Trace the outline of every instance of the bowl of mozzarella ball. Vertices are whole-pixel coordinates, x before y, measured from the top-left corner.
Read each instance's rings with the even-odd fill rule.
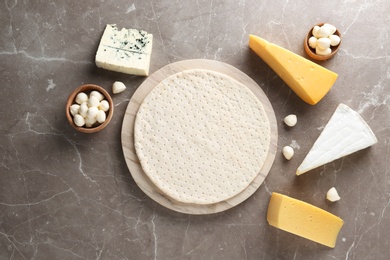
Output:
[[[304,47],[306,52],[312,59],[319,60],[326,60],[331,58],[335,55],[339,48],[341,41],[341,35],[335,26],[327,23],[319,23],[310,29],[308,33],[305,38]]]
[[[66,116],[70,124],[77,130],[84,133],[94,133],[106,128],[112,117],[114,108],[112,100],[108,92],[100,86],[92,84],[87,84],[79,87],[72,92],[68,98],[66,105]]]

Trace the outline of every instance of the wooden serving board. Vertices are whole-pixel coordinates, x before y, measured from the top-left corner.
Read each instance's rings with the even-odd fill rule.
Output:
[[[162,68],[151,75],[141,84],[132,97],[129,103],[124,116],[121,135],[122,147],[125,159],[128,167],[133,178],[137,184],[147,195],[158,203],[168,208],[178,212],[190,214],[209,214],[223,211],[233,207],[244,201],[254,193],[264,181],[274,161],[277,148],[278,135],[276,119],[273,108],[265,94],[259,86],[248,76],[239,70],[232,66],[218,61],[201,59],[185,60],[170,64]],[[155,86],[163,80],[168,77],[179,72],[191,69],[205,69],[223,73],[233,78],[248,87],[262,103],[270,122],[271,132],[271,142],[269,152],[264,165],[258,175],[248,187],[240,193],[230,199],[217,203],[205,205],[183,203],[175,200],[166,195],[154,185],[143,171],[135,151],[134,144],[134,134],[133,136],[135,118],[138,110],[144,99]]]

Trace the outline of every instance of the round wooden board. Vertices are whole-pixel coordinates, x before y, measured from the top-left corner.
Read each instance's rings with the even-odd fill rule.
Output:
[[[158,203],[168,208],[178,212],[190,214],[210,214],[224,211],[237,205],[245,200],[249,197],[260,187],[267,175],[274,161],[277,148],[278,135],[275,114],[271,104],[263,91],[249,76],[232,66],[222,62],[212,60],[198,59],[193,60],[185,60],[170,64],[162,68],[151,75],[141,84],[132,97],[129,103],[124,116],[121,135],[122,147],[126,163],[134,180],[137,184],[147,195]],[[154,185],[143,171],[135,151],[134,144],[134,134],[133,136],[135,118],[138,110],[144,99],[157,84],[166,78],[179,72],[190,69],[205,69],[214,71],[228,75],[248,87],[262,103],[269,119],[271,130],[271,137],[270,148],[265,163],[257,176],[247,188],[235,196],[227,200],[217,203],[204,205],[183,203],[172,199],[161,191]]]

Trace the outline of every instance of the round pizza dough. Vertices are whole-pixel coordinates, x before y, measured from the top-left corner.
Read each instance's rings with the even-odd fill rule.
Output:
[[[145,173],[155,185],[159,189],[174,200],[186,203],[203,204],[212,204],[226,200],[243,191],[254,179],[263,167],[270,145],[270,126],[268,118],[262,104],[248,88],[239,82],[228,76],[214,71],[199,69],[185,71],[172,75],[161,82],[149,93],[140,106],[135,119],[134,134],[135,151]]]

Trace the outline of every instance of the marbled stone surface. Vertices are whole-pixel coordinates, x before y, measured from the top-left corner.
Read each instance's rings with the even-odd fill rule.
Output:
[[[0,2],[0,92],[0,259],[388,259],[390,255],[390,176],[389,168],[390,138],[390,66],[390,26],[390,5],[387,0],[301,1],[246,0],[232,1],[125,1],[121,0],[81,1],[38,1],[6,0]],[[131,97],[144,78],[106,71],[95,67],[94,56],[106,23],[116,23],[120,27],[143,29],[154,34],[151,73],[172,62],[188,59],[203,58],[226,62],[245,72],[257,82],[267,95],[275,110],[279,131],[279,150],[268,177],[256,193],[240,205],[221,213],[201,216],[177,213],[161,206],[144,194],[133,180],[123,157],[120,135],[124,112]],[[253,33],[306,57],[302,42],[309,28],[319,22],[329,22],[337,26],[343,37],[342,47],[336,57],[320,64],[340,74],[330,93],[318,105],[310,106],[300,100],[266,64],[248,48],[248,34]],[[337,106],[341,101],[358,111],[371,127],[380,142],[373,146],[296,178],[295,171]],[[304,200],[340,216],[345,221],[334,250],[269,226],[266,220],[266,210],[270,196],[274,191]],[[128,85],[126,91],[114,96],[115,114],[109,126],[101,132],[87,135],[77,132],[67,123],[64,110],[67,97],[74,88],[85,83],[99,84],[109,90],[116,79]],[[325,200],[326,191],[333,186],[338,189],[342,200],[332,204]],[[282,118],[291,113],[298,114],[298,123],[292,130],[284,126]],[[291,144],[295,149],[295,155],[291,161],[286,161],[281,154],[281,147]]]

